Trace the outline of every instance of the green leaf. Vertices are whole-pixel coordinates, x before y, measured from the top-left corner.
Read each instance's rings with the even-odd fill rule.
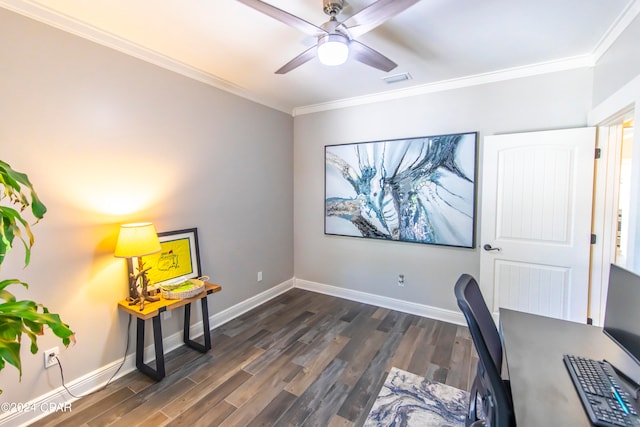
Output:
[[[0,242],[0,260],[3,260],[4,256],[9,252],[13,244],[13,240],[17,237],[23,242],[26,254],[25,257],[25,266],[28,265],[30,258],[30,250],[34,242],[34,237],[27,221],[21,217],[19,212],[12,208],[4,206],[0,206],[0,218],[2,222],[2,227],[0,227],[0,231],[1,237]],[[20,224],[28,236],[28,240],[25,240],[22,233]]]
[[[33,215],[39,220],[42,219],[46,211],[46,207],[40,200],[34,188],[26,174],[13,170],[7,162],[0,161],[0,180],[6,185],[8,185],[10,198],[17,199],[22,206],[25,207],[29,205],[28,197],[26,197],[25,190],[29,191],[31,199],[31,206]],[[27,187],[23,191],[23,187]]]
[[[45,213],[47,212],[47,208],[46,207],[38,197],[36,193],[33,191],[31,192],[32,202],[32,206],[31,204],[33,214],[38,220],[38,221],[43,218]]]
[[[49,312],[47,308],[32,301],[22,300],[23,301],[7,302],[0,305],[0,317],[4,314],[10,316],[19,316],[24,322],[28,321],[42,325],[47,325],[56,336],[63,339],[63,343],[73,335],[67,324],[63,323],[59,315]],[[42,308],[44,312],[39,312],[37,308]],[[68,345],[68,340],[65,345]]]
[[[11,302],[16,301],[16,299],[14,295],[8,291],[7,291],[3,289],[1,290],[0,291],[0,299],[1,299],[7,302]]]
[[[32,247],[34,243],[34,238],[29,223],[18,213],[30,206],[31,211],[37,222],[42,219],[47,210],[45,205],[38,196],[27,175],[12,169],[8,163],[0,160],[0,183],[4,187],[0,199],[6,197],[17,209],[6,206],[0,206],[0,265],[12,247],[14,238],[18,237],[23,242],[25,249],[25,266],[29,264]]]
[[[74,335],[67,324],[63,323],[59,315],[54,313],[50,313],[48,309],[40,304],[26,300],[17,301],[13,300],[0,304],[0,371],[5,365],[5,361],[17,368],[21,374],[20,348],[22,335],[26,335],[30,341],[30,350],[32,354],[38,353],[37,337],[43,333],[45,325],[49,327],[55,335],[62,339],[63,345],[68,346],[74,339]],[[16,282],[12,279],[3,281],[6,287],[7,282]]]
[[[44,325],[39,323],[26,320],[24,320],[24,324],[26,327],[22,329],[22,332],[28,336],[31,342],[31,351],[34,355],[38,351],[37,342],[37,336],[44,334]]]
[[[4,289],[7,286],[14,284],[20,284],[24,286],[24,287],[28,289],[28,284],[19,280],[20,279],[6,279],[0,281],[0,289]]]
[[[21,366],[20,351],[20,344],[15,342],[0,339],[0,360],[2,360],[2,367],[4,367],[4,361],[5,361],[17,368],[19,372],[20,378],[22,374]]]
[[[76,339],[72,330],[63,322],[58,314],[52,313],[43,305],[29,300],[16,300],[15,296],[5,288],[11,285],[21,285],[28,289],[28,284],[17,279],[0,279],[0,301],[5,301],[0,304],[0,370],[4,369],[7,363],[17,368],[21,379],[22,371],[20,352],[22,337],[26,335],[30,341],[30,351],[35,354],[38,350],[37,339],[47,327],[67,346]],[[7,163],[0,160],[0,201],[7,199],[12,206],[0,205],[0,266],[12,248],[15,240],[19,238],[25,249],[25,266],[29,265],[34,239],[30,224],[21,214],[29,207],[37,222],[44,217],[47,210],[35,191],[26,174],[16,171]]]
[[[22,319],[15,317],[11,317],[5,316],[0,318],[0,338],[8,340],[16,341],[20,341],[23,326]]]
[[[31,322],[25,320],[24,324],[28,327],[22,329],[22,332],[27,335],[30,340],[31,344],[30,346],[30,350],[32,354],[37,354],[38,350],[37,341],[37,336],[43,334],[43,325]]]
[[[23,317],[32,313],[36,313],[37,308],[37,304],[35,302],[27,300],[23,300],[19,301],[7,302],[0,305],[0,313],[4,313],[9,315],[18,314]]]

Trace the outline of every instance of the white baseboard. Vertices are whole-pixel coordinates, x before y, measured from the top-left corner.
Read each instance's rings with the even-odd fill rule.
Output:
[[[298,288],[334,296],[390,309],[460,325],[466,326],[466,320],[461,312],[448,310],[426,305],[406,301],[349,289],[314,282],[300,279],[294,279],[295,287]]]
[[[23,407],[29,409],[17,412],[6,412],[0,418],[0,426],[5,426],[9,427],[18,426],[25,426],[56,411],[68,410],[72,410],[73,402],[78,398],[71,397],[62,386],[54,390],[24,404]],[[69,391],[75,395],[80,397],[100,388],[118,371],[118,367],[122,364],[122,368],[114,378],[118,378],[135,369],[135,355],[128,355],[125,360],[121,359],[113,362],[87,374],[66,385]],[[51,369],[59,369],[55,367]]]
[[[31,410],[11,413],[4,413],[0,418],[0,427],[23,427],[51,413],[56,409],[61,410],[73,403],[77,399],[72,397],[61,387],[30,401],[25,405]],[[135,362],[135,352],[125,357],[91,372],[67,384],[69,391],[77,396],[82,396],[105,385],[122,363],[120,371],[114,376],[114,380],[123,376],[136,369]],[[263,292],[218,313],[209,316],[210,328],[213,329],[231,320],[293,288],[294,282],[292,278]],[[181,330],[169,336],[163,338],[163,346],[165,354],[184,344]],[[155,359],[155,348],[152,344],[144,348],[144,359],[147,364]],[[203,335],[201,324],[191,325],[190,335],[195,338]]]
[[[210,329],[213,329],[241,315],[287,291],[294,287],[294,280],[293,278],[286,281],[220,312],[209,315]],[[166,353],[184,345],[182,330],[164,338],[163,339],[163,347]],[[199,323],[190,325],[190,337],[197,338],[203,335],[202,325]],[[144,357],[145,363],[155,360],[155,349],[153,345],[148,345],[145,349]],[[135,369],[135,355],[131,355],[133,362],[133,369]]]
[[[294,287],[294,278],[292,278],[259,294],[233,306],[214,315],[210,316],[210,327],[213,329],[259,306]]]
[[[447,310],[425,305],[309,281],[300,279],[292,278],[263,292],[222,311],[209,316],[210,328],[213,329],[237,317],[293,288],[298,288],[369,304],[461,325],[467,325],[463,316],[460,312]],[[34,410],[15,413],[6,413],[0,417],[0,427],[26,426],[50,413],[56,408],[63,408],[77,399],[70,397],[63,387],[59,388],[28,402],[29,407]],[[133,353],[121,359],[104,366],[85,375],[67,384],[69,391],[75,395],[82,396],[101,387],[115,374],[114,379],[119,378],[136,369],[135,364],[135,354]],[[181,330],[162,339],[165,353],[184,345]],[[148,363],[155,359],[155,350],[153,344],[145,347],[144,360]],[[191,326],[190,336],[197,338],[203,334],[200,323]],[[123,367],[118,371],[121,363]]]

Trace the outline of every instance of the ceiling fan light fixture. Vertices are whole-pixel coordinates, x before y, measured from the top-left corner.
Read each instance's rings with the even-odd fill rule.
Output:
[[[322,64],[332,66],[340,65],[346,62],[349,54],[348,41],[347,37],[340,34],[329,34],[323,36],[319,39],[317,52],[318,54],[318,58]]]

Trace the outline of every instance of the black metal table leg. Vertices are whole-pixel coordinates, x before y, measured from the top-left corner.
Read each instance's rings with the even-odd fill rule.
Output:
[[[137,318],[136,358],[136,366],[139,370],[153,379],[159,381],[165,377],[165,366],[160,315],[159,315],[152,318],[153,325],[154,341],[156,360],[156,370],[143,362],[144,350],[145,322],[142,318]]]
[[[205,293],[184,300],[176,301],[161,299],[157,302],[151,303],[142,310],[133,309],[129,300],[123,300],[118,303],[118,308],[137,318],[136,331],[136,367],[143,373],[155,380],[160,381],[166,376],[161,321],[161,314],[185,306],[184,319],[184,329],[183,340],[186,345],[203,353],[208,352],[212,347],[207,295],[223,290],[220,286],[210,283],[205,283]],[[191,303],[200,300],[202,310],[203,344],[190,339]],[[152,320],[154,339],[155,359],[155,369],[144,362],[145,338],[145,320]]]
[[[184,321],[183,338],[186,345],[203,353],[205,353],[211,349],[211,340],[209,326],[208,307],[207,296],[205,295],[201,300],[202,313],[203,319],[203,331],[204,345],[190,339],[190,327],[191,307],[191,303],[185,305],[184,316]]]
[[[211,350],[211,341],[210,326],[208,312],[208,304],[207,297],[204,297],[201,301],[201,305],[203,316],[204,343],[206,350]]]

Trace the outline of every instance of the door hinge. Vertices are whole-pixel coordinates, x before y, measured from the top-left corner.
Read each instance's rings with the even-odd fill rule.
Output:
[[[601,157],[601,149],[599,148],[595,148],[595,159],[600,159]]]
[[[592,244],[596,244],[596,239],[597,241],[596,234],[591,234],[590,239],[590,243]]]

